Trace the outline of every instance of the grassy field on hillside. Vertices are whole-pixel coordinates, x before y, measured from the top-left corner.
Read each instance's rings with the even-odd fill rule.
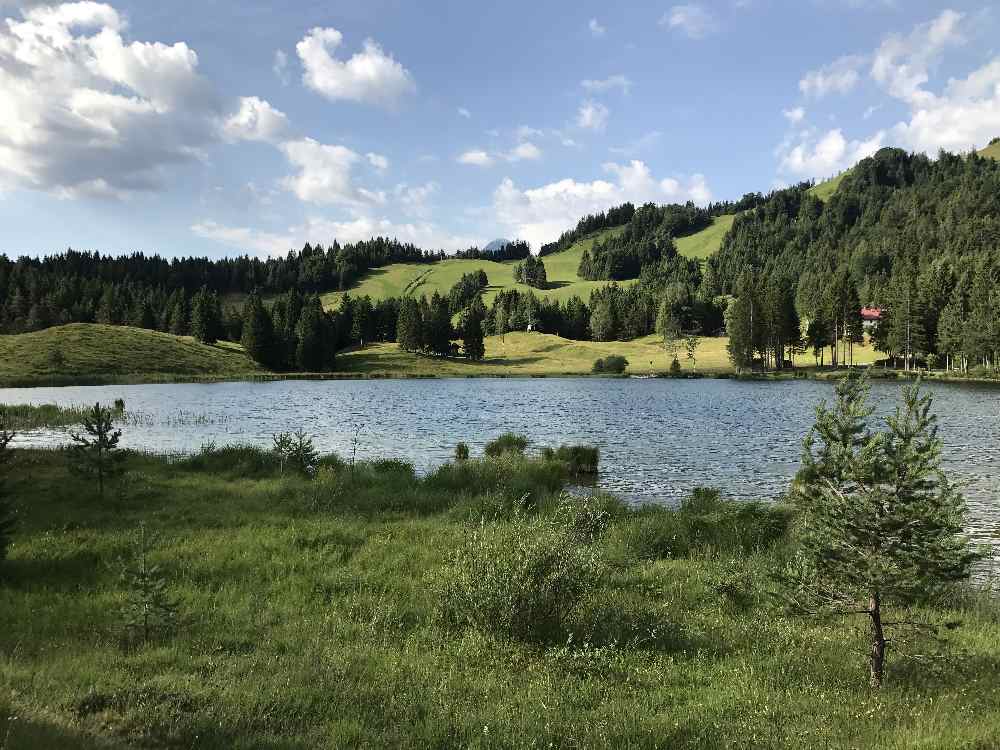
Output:
[[[515,260],[501,263],[482,260],[450,259],[432,264],[397,264],[371,270],[349,293],[358,296],[370,295],[375,300],[407,295],[429,297],[436,291],[445,296],[463,274],[475,272],[481,269],[486,272],[490,286],[483,298],[488,306],[501,289],[517,289],[523,292],[533,291],[537,295],[564,301],[575,295],[588,300],[592,290],[607,285],[606,281],[593,282],[580,279],[577,272],[584,249],[588,249],[596,241],[621,232],[621,228],[612,228],[595,234],[576,243],[564,251],[544,258],[550,289],[542,290],[515,283],[513,275]],[[329,308],[338,305],[342,292],[331,292],[322,297],[324,305]]]
[[[986,147],[978,152],[981,156],[991,158],[996,160],[1000,160],[1000,140],[998,142]]]
[[[137,328],[96,324],[71,324],[26,334],[0,335],[0,385],[35,384],[42,382],[124,381],[130,378],[145,379],[196,377],[230,377],[261,372],[260,367],[246,356],[239,345],[223,342],[209,346],[190,338]]]
[[[586,374],[591,372],[594,360],[612,355],[620,355],[629,359],[629,374],[667,373],[671,362],[658,337],[653,335],[626,342],[573,341],[549,334],[518,332],[501,337],[486,337],[486,359],[477,363],[460,358],[442,358],[418,355],[401,351],[396,344],[376,344],[363,349],[343,353],[338,356],[337,370],[369,375],[378,374],[416,376],[436,375],[440,376],[501,375],[521,376]],[[682,350],[678,355],[683,370],[711,374],[734,372],[726,350],[727,337],[701,338],[694,369]],[[854,364],[869,364],[882,356],[869,347],[855,347]],[[797,365],[804,367],[813,366],[812,354],[798,358]]]
[[[0,581],[0,745],[4,750],[125,748],[545,748],[993,748],[1000,742],[1000,610],[982,594],[956,597],[949,609],[892,612],[900,618],[963,623],[947,636],[948,660],[909,661],[893,650],[883,691],[868,690],[864,624],[855,618],[818,621],[788,616],[767,593],[782,556],[788,513],[758,505],[732,505],[705,497],[679,511],[627,508],[609,498],[560,500],[563,464],[510,457],[447,466],[423,479],[399,462],[347,464],[327,459],[314,480],[279,473],[276,460],[259,451],[220,449],[180,463],[147,456],[129,456],[124,477],[102,502],[92,486],[67,473],[62,453],[17,451],[8,483],[21,523]],[[157,567],[177,613],[174,625],[142,636],[122,613],[130,591],[118,571],[137,570],[140,523],[151,542],[146,562]]]
[[[679,254],[690,258],[703,259],[715,253],[721,245],[724,236],[732,226],[736,216],[727,214],[715,218],[712,225],[705,229],[692,235],[675,240]]]

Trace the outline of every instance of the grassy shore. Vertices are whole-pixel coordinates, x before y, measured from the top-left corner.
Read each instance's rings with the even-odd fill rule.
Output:
[[[262,372],[261,368],[246,356],[239,345],[225,342],[207,346],[191,338],[131,327],[81,323],[50,328],[37,332],[14,335],[0,335],[0,386],[86,384],[217,378],[235,379]]]
[[[422,479],[397,461],[349,465],[326,458],[314,480],[281,474],[270,456],[253,450],[218,450],[177,464],[149,456],[129,456],[124,476],[104,501],[68,473],[60,453],[17,450],[7,488],[19,511],[20,527],[0,582],[0,748],[214,747],[237,748],[393,747],[988,748],[1000,743],[1000,610],[994,601],[974,595],[922,616],[963,622],[949,637],[948,659],[908,660],[895,655],[882,693],[867,689],[864,636],[860,621],[813,622],[787,616],[767,592],[783,551],[788,512],[763,506],[730,505],[703,493],[681,510],[629,509],[604,496],[588,502],[559,498],[568,468],[559,462],[504,457],[447,466]],[[176,625],[143,643],[128,635],[120,612],[126,592],[116,564],[129,559],[139,524],[158,539],[148,561],[159,566],[179,610]]]

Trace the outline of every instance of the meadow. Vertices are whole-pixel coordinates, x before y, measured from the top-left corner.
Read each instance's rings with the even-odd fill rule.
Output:
[[[168,380],[188,378],[233,378],[262,372],[261,368],[246,356],[239,345],[227,342],[206,345],[193,339],[134,327],[77,323],[16,335],[0,335],[0,386],[41,385]]]
[[[566,496],[576,454],[473,457],[419,477],[398,461],[322,459],[312,480],[284,470],[272,454],[247,448],[210,448],[183,461],[130,454],[124,473],[102,502],[94,487],[70,475],[60,452],[16,451],[6,487],[19,512],[19,527],[8,559],[0,565],[0,748],[303,748],[334,747],[991,748],[1000,743],[1000,605],[980,592],[958,593],[947,609],[893,614],[962,623],[948,634],[947,659],[891,653],[886,687],[869,691],[862,620],[807,620],[788,614],[772,594],[772,573],[785,557],[791,512],[780,506],[730,503],[699,490],[678,509],[626,507],[612,498]],[[133,567],[140,524],[177,616],[171,625],[140,639],[121,613],[130,591],[119,571]]]

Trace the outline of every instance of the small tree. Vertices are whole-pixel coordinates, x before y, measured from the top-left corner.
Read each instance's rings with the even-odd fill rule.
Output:
[[[12,455],[9,445],[15,436],[14,432],[8,429],[7,415],[5,411],[0,410],[0,563],[5,559],[10,546],[15,525],[14,511],[7,499],[4,483],[6,476],[6,471]]]
[[[698,348],[700,344],[700,339],[696,333],[685,337],[685,344],[686,356],[691,365],[692,370],[696,370],[696,356]]]
[[[84,476],[96,477],[98,481],[100,499],[104,498],[105,481],[121,474],[123,456],[118,446],[122,431],[114,429],[114,411],[110,408],[104,407],[98,402],[87,413],[82,423],[85,434],[69,433],[74,443],[69,449],[70,465],[72,470]]]
[[[125,592],[122,614],[127,638],[130,642],[139,642],[146,646],[155,635],[166,636],[172,632],[176,624],[178,608],[177,603],[169,596],[166,578],[159,567],[151,562],[149,558],[156,539],[147,532],[144,525],[140,525],[133,547],[132,560],[122,563],[120,576]]]
[[[806,440],[802,467],[792,492],[800,511],[799,551],[790,569],[793,601],[803,608],[864,615],[870,619],[870,685],[877,690],[883,682],[888,627],[904,624],[919,630],[936,631],[929,623],[884,621],[883,610],[888,605],[905,606],[944,593],[952,584],[967,579],[978,555],[962,532],[965,507],[962,495],[940,470],[941,442],[937,436],[936,417],[930,413],[931,396],[921,393],[918,386],[904,388],[902,402],[893,416],[886,419],[886,431],[873,434],[868,431],[867,380],[852,376],[838,386],[835,408],[818,407],[816,424]]]
[[[481,361],[485,355],[484,337],[482,324],[486,314],[486,310],[480,298],[477,297],[465,312],[462,319],[461,326],[463,348],[467,356],[473,361]]]
[[[297,472],[305,476],[311,476],[315,473],[319,457],[312,440],[303,430],[299,429],[294,433],[282,433],[272,437],[274,453],[278,456],[282,473],[287,465]]]

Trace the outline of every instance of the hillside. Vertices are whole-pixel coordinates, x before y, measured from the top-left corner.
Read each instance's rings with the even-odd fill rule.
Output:
[[[715,217],[712,225],[701,231],[685,237],[677,238],[676,245],[679,253],[687,258],[704,259],[716,252],[720,246],[723,238],[731,227],[736,217],[733,213]]]
[[[999,140],[979,151],[980,156],[991,158],[1000,161],[1000,140]]]
[[[131,327],[78,323],[22,334],[0,336],[0,384],[10,385],[51,381],[101,382],[107,380],[144,380],[239,376],[262,371],[260,367],[246,356],[238,345],[226,342],[210,345],[202,344],[191,338]]]
[[[466,377],[480,375],[536,376],[578,375],[591,373],[594,360],[612,355],[624,356],[630,363],[629,374],[667,373],[671,360],[657,335],[651,335],[630,341],[597,342],[593,341],[575,341],[548,334],[516,332],[503,337],[486,337],[486,359],[477,363],[460,358],[453,359],[424,356],[402,351],[396,344],[379,344],[339,354],[337,365],[338,371],[367,375]],[[695,369],[703,375],[734,372],[726,347],[729,339],[722,337],[700,339]],[[881,357],[870,347],[857,347],[854,358],[855,364],[869,364]],[[798,367],[811,367],[815,362],[810,354],[796,358]],[[682,351],[679,355],[683,370],[691,371],[690,365]]]
[[[446,296],[453,285],[465,274],[482,270],[486,272],[490,285],[484,297],[485,304],[489,305],[498,292],[504,289],[517,289],[523,292],[533,291],[537,295],[561,301],[577,295],[586,301],[593,289],[605,286],[609,282],[582,280],[577,274],[581,256],[596,241],[619,233],[622,228],[613,228],[594,233],[561,252],[544,257],[550,289],[540,290],[515,282],[513,274],[516,261],[498,262],[470,259],[450,259],[431,264],[399,263],[375,269],[367,273],[358,284],[349,290],[350,295],[362,296],[369,295],[375,300],[408,295],[429,297],[436,291]],[[333,292],[322,296],[324,306],[328,308],[337,306],[342,292]]]

